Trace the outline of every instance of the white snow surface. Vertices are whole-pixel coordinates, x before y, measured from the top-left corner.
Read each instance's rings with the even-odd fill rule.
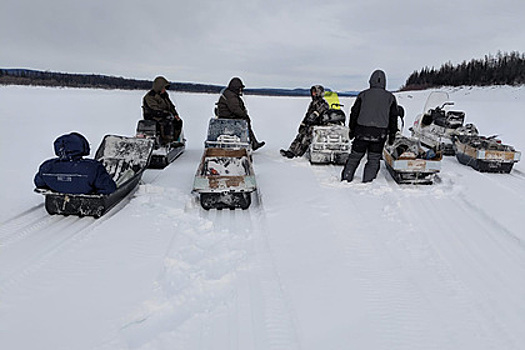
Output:
[[[134,135],[144,91],[115,91],[2,86],[0,90],[0,154],[2,190],[0,204],[0,349],[305,349],[508,349],[525,349],[525,164],[519,161],[510,174],[484,174],[458,163],[454,157],[444,158],[438,182],[431,186],[397,186],[382,164],[377,180],[370,184],[361,184],[362,165],[353,183],[340,183],[341,166],[311,166],[306,159],[284,159],[278,151],[291,143],[309,102],[308,98],[245,97],[256,134],[268,144],[252,155],[261,201],[246,210],[204,211],[191,193],[193,179],[202,154],[207,124],[218,96],[170,93],[185,123],[186,152],[165,170],[147,170],[139,189],[100,219],[47,215],[42,196],[33,192],[33,177],[43,160],[54,157],[52,143],[59,135],[77,130],[91,142],[92,155],[105,134]],[[483,135],[499,134],[503,142],[525,151],[525,87],[464,88],[446,89],[458,109],[466,111],[466,121],[475,123]],[[429,91],[397,93],[398,101],[406,110],[405,132],[422,110]],[[354,99],[341,98],[347,116]]]

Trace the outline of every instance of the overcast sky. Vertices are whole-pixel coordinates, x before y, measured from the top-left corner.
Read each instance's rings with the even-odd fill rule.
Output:
[[[103,74],[142,79],[151,79],[160,74],[172,81],[197,82],[224,85],[234,76],[240,76],[248,87],[308,87],[317,83],[336,90],[360,90],[368,87],[368,79],[372,71],[379,68],[386,72],[389,90],[398,89],[413,71],[429,66],[438,67],[449,61],[455,64],[491,53],[516,51],[525,52],[525,0],[462,0],[452,1],[406,0],[324,1],[192,0],[81,0],[0,0],[0,68],[26,68],[62,72]]]

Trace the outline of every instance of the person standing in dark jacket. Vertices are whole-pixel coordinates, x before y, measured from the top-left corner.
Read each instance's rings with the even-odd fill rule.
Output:
[[[399,112],[395,96],[390,92],[386,90],[386,74],[381,70],[377,70],[372,73],[369,81],[370,88],[359,93],[354,104],[351,109],[349,131],[350,139],[354,139],[351,152],[342,172],[341,176],[341,180],[350,182],[353,180],[355,172],[361,160],[367,152],[368,154],[362,181],[367,182],[373,181],[376,177],[380,167],[380,162],[384,145],[388,137],[389,143],[393,142],[397,131],[397,120]]]
[[[155,120],[160,131],[161,143],[163,144],[179,140],[181,134],[183,123],[176,110],[174,105],[170,99],[166,90],[169,89],[169,83],[163,76],[159,76],[154,79],[152,89],[143,97],[143,116],[145,120]]]
[[[108,173],[102,163],[91,159],[84,159],[81,157],[89,155],[90,150],[88,141],[80,134],[74,132],[69,134],[60,136],[55,140],[54,145],[55,153],[58,157],[46,161],[41,165],[37,174],[35,175],[34,182],[37,188],[44,189],[50,189],[57,192],[71,194],[110,194],[116,190],[116,185],[114,181]]]
[[[309,105],[306,113],[299,127],[298,134],[292,142],[288,150],[281,149],[280,152],[284,157],[291,158],[302,156],[306,151],[310,145],[312,138],[312,130],[314,125],[321,125],[321,116],[329,110],[329,104],[324,98],[324,87],[320,85],[315,85],[310,88],[310,93],[312,100]]]
[[[256,150],[265,145],[265,141],[258,142],[251,126],[251,120],[248,114],[248,112],[241,97],[243,93],[244,87],[245,87],[240,78],[235,77],[230,80],[228,87],[222,92],[216,105],[216,114],[219,118],[232,119],[239,119],[246,120],[248,124],[249,134],[251,145],[253,150]]]

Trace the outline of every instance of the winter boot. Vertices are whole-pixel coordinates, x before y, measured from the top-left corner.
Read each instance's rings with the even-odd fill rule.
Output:
[[[254,151],[264,146],[265,145],[265,141],[257,142],[259,141],[255,141],[252,143],[252,147],[253,151]]]
[[[290,159],[294,158],[295,156],[295,155],[292,151],[288,150],[281,149],[280,152],[281,155]]]

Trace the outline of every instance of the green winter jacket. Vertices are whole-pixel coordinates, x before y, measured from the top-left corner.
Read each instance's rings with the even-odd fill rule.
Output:
[[[221,95],[217,103],[217,110],[216,114],[219,118],[234,119],[240,119],[249,120],[248,112],[245,106],[243,101],[240,96],[242,90],[244,86],[239,78],[233,78],[230,82],[228,86]]]
[[[174,105],[170,99],[167,92],[162,90],[169,88],[169,82],[163,77],[158,77],[154,80],[152,89],[143,97],[143,116],[145,120],[158,119],[163,119],[170,116],[178,116],[178,112],[176,110]]]

